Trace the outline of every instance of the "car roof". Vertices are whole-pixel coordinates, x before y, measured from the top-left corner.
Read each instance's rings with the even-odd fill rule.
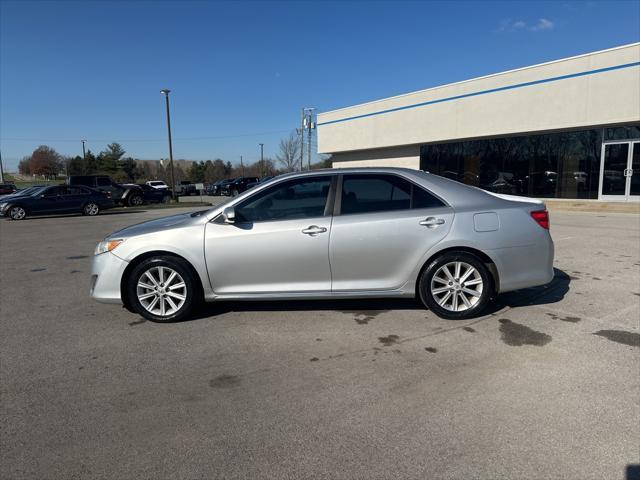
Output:
[[[306,176],[354,174],[393,174],[402,176],[421,185],[425,188],[451,205],[458,208],[473,208],[483,205],[497,207],[505,201],[479,188],[468,185],[437,175],[420,170],[400,167],[350,167],[346,168],[329,168],[283,174],[274,178],[279,181],[285,179],[302,178]]]

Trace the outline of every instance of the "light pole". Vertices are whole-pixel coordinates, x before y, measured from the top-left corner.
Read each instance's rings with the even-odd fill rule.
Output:
[[[83,160],[87,161],[86,160],[86,155],[85,144],[86,140],[84,138],[82,141],[81,139],[83,155]]]
[[[261,176],[264,177],[264,164],[263,149],[264,145],[263,143],[259,143],[260,148],[261,152],[260,162],[261,168]]]
[[[166,105],[167,126],[168,132],[169,155],[170,163],[170,171],[172,187],[171,190],[172,194],[172,198],[175,202],[176,198],[176,187],[174,173],[174,169],[172,147],[171,127],[170,118],[169,97],[170,89],[162,89],[160,92],[165,95]]]

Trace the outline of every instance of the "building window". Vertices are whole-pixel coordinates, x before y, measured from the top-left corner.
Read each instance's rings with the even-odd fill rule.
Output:
[[[603,135],[634,135],[637,125],[607,129],[593,129],[467,141],[451,143],[425,145],[421,147],[421,169],[497,193],[537,197],[594,199],[598,197],[598,186],[601,150]]]
[[[619,140],[636,139],[640,139],[640,124],[636,125],[631,125],[619,127],[613,127],[605,129],[605,141]]]

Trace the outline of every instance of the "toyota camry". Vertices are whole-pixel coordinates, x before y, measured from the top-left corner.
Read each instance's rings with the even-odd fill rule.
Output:
[[[438,316],[452,320],[478,316],[499,293],[546,284],[552,280],[554,247],[549,230],[549,216],[541,200],[495,194],[421,171],[397,168],[357,168],[310,171],[279,176],[209,210],[172,216],[135,225],[111,234],[96,246],[91,279],[91,296],[98,301],[121,304],[151,321],[164,322],[185,319],[201,301],[406,297],[416,297]]]

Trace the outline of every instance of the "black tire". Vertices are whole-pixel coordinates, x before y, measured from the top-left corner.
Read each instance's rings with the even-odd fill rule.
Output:
[[[10,207],[8,211],[8,216],[13,220],[22,220],[27,217],[27,212],[25,208],[21,206],[17,205],[13,205],[15,206]]]
[[[141,206],[143,203],[142,195],[141,197],[139,194],[132,194],[128,197],[127,202],[128,206],[132,207],[137,206]]]
[[[99,214],[100,210],[100,208],[98,204],[94,202],[89,202],[83,207],[82,213],[86,216],[95,216]]]
[[[172,322],[178,322],[189,318],[193,310],[200,304],[202,297],[200,285],[188,263],[182,259],[170,256],[159,256],[146,259],[134,267],[129,276],[127,283],[126,289],[128,304],[134,311],[146,319],[155,322],[165,323]],[[155,314],[143,306],[138,296],[138,283],[142,278],[147,279],[145,273],[151,269],[155,269],[158,267],[167,267],[178,273],[182,278],[186,286],[182,291],[187,295],[183,305],[177,311],[165,316]]]
[[[164,195],[162,198],[162,203],[164,204],[168,204],[170,201],[171,197],[168,195]]]
[[[441,318],[455,320],[476,317],[480,315],[492,298],[494,291],[494,281],[491,273],[483,261],[471,253],[450,251],[439,256],[429,264],[420,277],[418,287],[418,295],[423,304]],[[432,292],[432,286],[443,282],[433,281],[434,276],[443,266],[456,262],[462,262],[474,268],[478,274],[474,277],[482,280],[480,296],[464,296],[469,301],[476,302],[464,310],[456,311],[446,308],[440,304]],[[461,299],[459,291],[458,282],[455,280],[443,285],[443,288],[451,288],[454,296],[457,293]],[[442,292],[441,301],[448,292]],[[473,289],[479,289],[478,285],[474,285]],[[471,287],[464,287],[471,290]],[[448,304],[445,300],[444,305]]]

